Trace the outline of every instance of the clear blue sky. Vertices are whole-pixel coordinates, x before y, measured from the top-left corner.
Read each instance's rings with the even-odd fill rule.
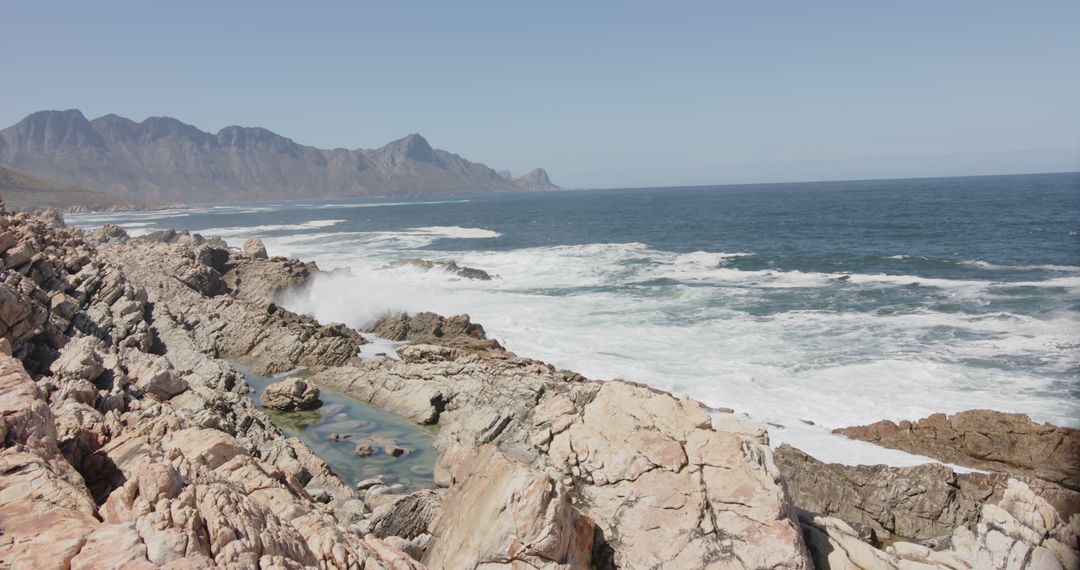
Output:
[[[1076,1],[1018,1],[612,2],[172,2],[0,2],[3,83],[0,87],[0,125],[10,125],[35,110],[80,108],[91,118],[111,112],[139,120],[151,115],[170,115],[209,131],[233,124],[262,127],[317,147],[375,147],[411,132],[421,132],[433,145],[517,174],[536,166],[546,166],[555,182],[578,188],[1080,170],[1080,3]]]

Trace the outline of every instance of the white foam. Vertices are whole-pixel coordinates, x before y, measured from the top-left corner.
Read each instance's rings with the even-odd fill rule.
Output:
[[[502,234],[494,231],[480,228],[468,228],[456,226],[432,226],[415,228],[407,231],[430,234],[436,236],[463,239],[481,239],[498,237]]]
[[[344,222],[345,220],[339,219],[335,220],[314,220],[306,222],[293,224],[275,224],[252,226],[244,226],[212,228],[197,230],[198,233],[208,237],[219,237],[224,238],[246,236],[259,236],[272,232],[301,231],[331,227]]]
[[[1019,265],[1006,265],[996,264],[981,260],[967,260],[959,262],[959,265],[988,270],[1027,271],[1038,270],[1060,272],[1080,272],[1080,266],[1049,264]]]

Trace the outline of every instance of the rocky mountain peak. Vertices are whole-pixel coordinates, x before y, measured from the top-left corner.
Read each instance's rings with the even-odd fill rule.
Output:
[[[561,188],[552,183],[546,171],[542,168],[537,168],[516,179],[515,182],[520,186],[528,190],[539,191],[556,190]]]
[[[105,148],[105,142],[82,113],[77,108],[62,111],[52,110],[41,111],[31,114],[15,125],[1,132],[9,144],[17,144],[40,150],[52,150],[67,146]]]

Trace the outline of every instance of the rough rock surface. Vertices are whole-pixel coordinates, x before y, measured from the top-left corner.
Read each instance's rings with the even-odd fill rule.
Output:
[[[432,546],[423,560],[433,568],[475,568],[516,567],[539,568],[587,568],[590,563],[595,528],[593,522],[573,509],[569,488],[552,478],[508,457],[492,444],[476,450],[469,450],[457,455],[451,476],[451,485],[439,515],[431,525]]]
[[[258,374],[285,372],[299,366],[317,368],[344,363],[354,358],[363,339],[354,331],[340,324],[322,325],[310,317],[289,313],[274,303],[266,294],[306,281],[312,272],[299,262],[276,259],[260,262],[234,252],[228,252],[229,266],[221,279],[226,293],[215,295],[192,287],[177,276],[196,271],[220,272],[205,263],[209,256],[198,254],[201,249],[216,246],[197,235],[180,232],[171,242],[145,237],[103,245],[104,253],[117,262],[128,280],[143,288],[154,305],[155,317],[171,319],[192,338],[200,351],[216,356],[239,357]],[[249,269],[259,263],[262,269]]]
[[[459,315],[448,317],[429,312],[422,312],[412,316],[402,313],[385,316],[368,327],[369,332],[393,341],[409,341],[420,344],[434,344],[459,348],[480,350],[501,348],[498,342],[487,338],[482,324],[472,323],[468,315]]]
[[[55,216],[0,215],[0,230],[15,235],[19,256],[6,256],[0,286],[0,568],[188,568],[216,566],[234,568],[420,568],[418,563],[381,540],[352,533],[346,523],[366,510],[355,494],[301,443],[285,435],[254,407],[242,377],[216,355],[220,349],[206,335],[211,307],[221,308],[242,321],[261,320],[262,331],[253,346],[278,345],[297,331],[309,330],[308,344],[355,347],[355,335],[327,335],[316,323],[280,311],[266,312],[267,302],[243,302],[199,292],[176,277],[180,265],[198,262],[177,253],[190,250],[194,237],[174,234],[172,241],[132,244],[122,234],[107,230],[95,236],[64,227]],[[153,261],[103,255],[99,248],[121,248],[131,255],[154,250]],[[146,285],[134,282],[124,265],[140,266]],[[309,488],[330,497],[326,504],[314,501]],[[192,319],[176,318],[181,306]],[[158,280],[148,279],[156,268]]]
[[[245,255],[254,259],[268,259],[267,251],[263,242],[260,238],[253,237],[246,240],[243,245],[243,250]]]
[[[487,281],[492,279],[491,275],[485,271],[479,269],[461,266],[454,261],[431,261],[418,258],[413,258],[396,261],[390,264],[386,267],[390,268],[406,266],[421,269],[427,271],[436,269],[444,271],[460,277],[469,279]]]
[[[290,378],[267,386],[260,398],[260,402],[264,407],[279,411],[294,411],[315,409],[321,405],[319,398],[319,389],[303,380],[295,378]]]
[[[822,515],[839,518],[849,524],[868,526],[873,529],[878,540],[888,539],[894,534],[907,538],[924,539],[949,535],[955,527],[973,525],[979,516],[983,503],[993,495],[994,487],[989,477],[977,474],[959,475],[942,464],[928,464],[904,468],[889,467],[884,465],[856,466],[823,463],[795,448],[785,444],[776,449],[775,456],[793,503],[801,509]]]
[[[473,482],[506,470],[511,480],[545,481],[551,497],[572,496],[572,508],[595,525],[591,563],[601,567],[638,568],[703,568],[708,567],[809,568],[809,560],[762,429],[735,424],[714,430],[707,409],[700,403],[621,381],[601,383],[499,350],[472,350],[438,345],[410,345],[399,348],[400,361],[376,358],[320,372],[310,379],[421,423],[438,423],[436,483],[450,488],[438,520],[453,516]],[[427,562],[474,560],[449,545],[465,535],[448,533],[444,523],[435,523]],[[526,563],[503,551],[504,541],[481,544],[487,553],[475,561],[497,564]],[[515,485],[492,482],[493,488],[507,488],[508,497],[490,496],[499,504],[512,505]],[[529,564],[566,564],[557,558],[528,555]],[[490,472],[461,470],[479,460],[491,466]],[[489,520],[471,520],[473,532],[484,534]]]
[[[799,516],[806,542],[817,568],[881,570],[910,570],[935,568],[955,570],[1022,569],[1039,570],[1080,568],[1080,554],[1077,541],[1080,530],[1080,515],[1063,518],[1060,512],[1033,492],[1027,484],[1017,480],[1009,480],[999,504],[984,504],[974,531],[960,525],[936,548],[913,542],[893,542],[882,551],[859,539],[857,532],[842,520],[800,511]]]
[[[1032,422],[1027,415],[984,410],[971,410],[952,415],[936,414],[914,422],[881,421],[870,425],[842,428],[835,431],[849,437],[963,466],[1036,477],[1059,484],[1074,490],[1080,490],[1080,430]]]

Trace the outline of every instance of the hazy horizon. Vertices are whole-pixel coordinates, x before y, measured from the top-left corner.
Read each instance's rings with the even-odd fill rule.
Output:
[[[683,186],[1080,171],[1080,73],[1080,4],[1043,2],[1038,9],[1006,3],[924,3],[894,7],[840,1],[826,6],[787,6],[782,13],[762,6],[684,4],[680,10],[644,4],[610,6],[396,5],[311,7],[252,4],[162,6],[127,3],[104,5],[68,4],[60,17],[55,6],[7,5],[9,26],[0,47],[20,55],[9,66],[20,87],[0,95],[0,125],[7,126],[38,110],[78,108],[91,118],[112,112],[135,120],[168,115],[212,133],[227,125],[262,127],[306,145],[322,148],[373,148],[417,131],[436,147],[517,175],[542,166],[560,186],[586,188]]]

